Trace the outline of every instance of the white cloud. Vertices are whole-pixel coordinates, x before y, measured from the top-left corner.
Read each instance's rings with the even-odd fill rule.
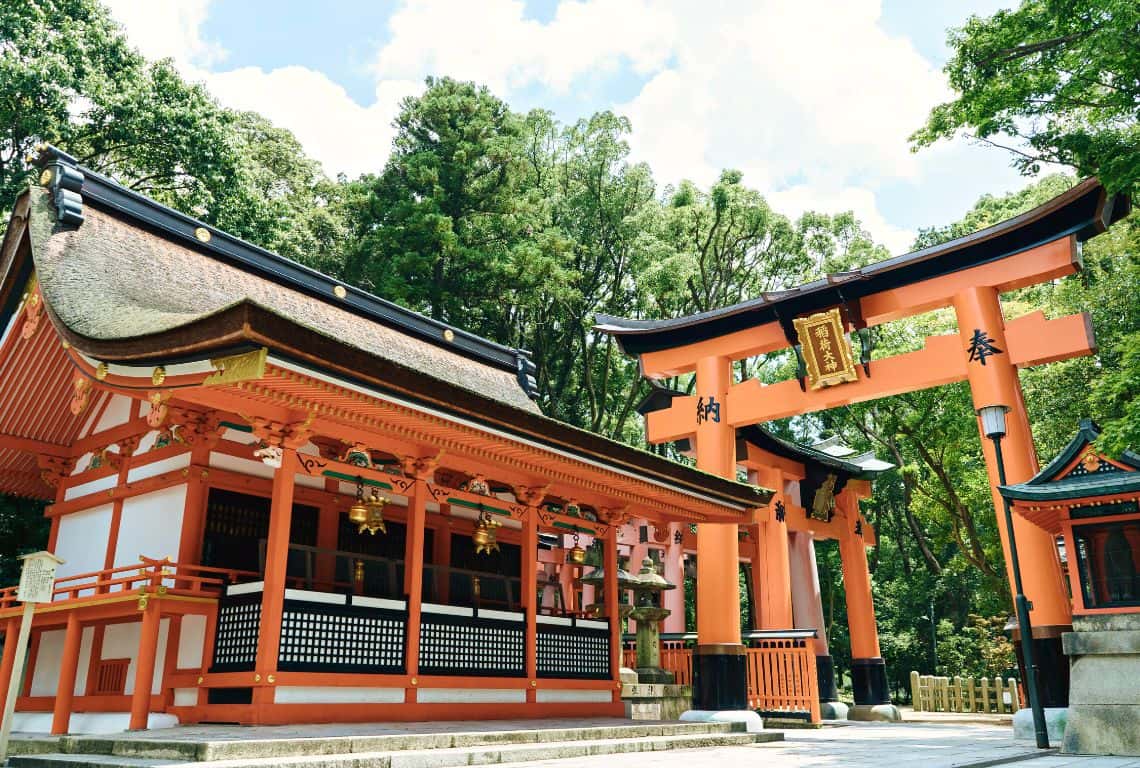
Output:
[[[774,209],[793,219],[808,210],[831,214],[852,211],[877,242],[887,246],[893,255],[909,252],[916,233],[910,230],[894,226],[884,218],[879,209],[874,195],[869,189],[857,187],[826,188],[798,185],[793,187],[772,192],[766,196]]]
[[[109,0],[113,13],[147,56],[171,56],[189,78],[203,81],[225,106],[257,111],[291,131],[330,174],[377,171],[386,159],[400,98],[419,92],[425,75],[446,75],[485,83],[509,102],[522,91],[549,90],[552,102],[575,89],[640,77],[645,83],[630,100],[616,105],[598,97],[594,109],[612,108],[631,117],[633,158],[649,162],[661,186],[687,178],[706,186],[726,167],[737,168],[783,212],[854,210],[874,236],[897,253],[907,249],[913,233],[882,215],[883,188],[906,186],[971,200],[991,182],[1011,183],[1002,157],[979,161],[981,151],[957,143],[911,155],[907,137],[949,93],[943,75],[903,37],[890,35],[882,26],[880,0],[659,0],[563,0],[547,22],[527,18],[524,0],[486,0],[457,3],[450,0],[407,0],[390,16],[386,39],[371,61],[378,87],[372,104],[359,104],[325,74],[302,67],[221,69],[225,50],[201,34],[211,0]],[[969,157],[969,169],[946,168]]]
[[[267,72],[257,68],[243,68],[226,72],[205,74],[205,84],[221,103],[231,108],[258,112],[276,124],[288,128],[312,156],[321,162],[327,173],[331,175],[341,172],[354,176],[367,172],[378,172],[386,161],[393,136],[392,122],[402,97],[422,91],[422,82],[387,80],[378,86],[376,101],[366,108],[352,100],[345,90],[322,73],[302,67],[284,67]]]
[[[419,79],[428,74],[445,75],[482,82],[502,95],[510,89],[536,83],[564,92],[582,75],[615,70],[625,63],[641,74],[653,73],[668,61],[678,36],[674,16],[658,4],[640,0],[563,0],[549,24],[526,18],[523,0],[486,0],[457,3],[450,0],[409,0],[388,20],[392,39],[379,51],[374,68],[379,78]]]
[[[218,43],[201,39],[200,29],[207,17],[211,0],[103,0],[114,19],[124,26],[130,41],[145,56],[151,59],[172,57],[180,68],[215,65],[224,60],[226,52]]]

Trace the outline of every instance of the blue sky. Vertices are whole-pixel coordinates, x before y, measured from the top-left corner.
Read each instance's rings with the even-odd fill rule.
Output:
[[[327,0],[321,3],[260,0],[109,0],[113,13],[146,56],[172,56],[188,77],[202,81],[229,107],[257,110],[294,133],[330,174],[375,171],[382,166],[391,137],[390,124],[402,97],[420,92],[426,75],[447,75],[486,83],[516,109],[546,108],[566,123],[611,108],[631,117],[633,158],[651,163],[660,187],[687,177],[706,185],[725,167],[735,167],[782,212],[854,210],[876,237],[901,253],[919,227],[943,224],[960,217],[980,194],[1005,192],[1027,183],[1010,170],[1006,153],[960,140],[912,155],[906,140],[932,106],[949,97],[941,69],[947,57],[946,27],[961,24],[972,13],[987,15],[1006,4],[992,0],[794,0],[710,0],[700,3],[658,0]]]

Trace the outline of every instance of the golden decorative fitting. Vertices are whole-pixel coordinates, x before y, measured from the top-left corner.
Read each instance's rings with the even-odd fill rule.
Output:
[[[156,366],[152,373],[152,383],[156,386],[160,385],[166,380],[166,371],[164,366]]]
[[[813,390],[833,385],[857,381],[858,377],[856,372],[850,343],[844,331],[842,316],[838,308],[792,320],[801,347],[808,378]]]
[[[586,557],[586,551],[579,544],[579,533],[574,533],[573,538],[574,545],[567,553],[566,558],[566,562],[573,565],[581,565],[585,563]]]
[[[103,382],[107,377],[110,368],[106,362],[100,362],[96,368],[95,375],[96,379]]]
[[[333,289],[333,293],[337,298],[342,299],[346,298],[347,294],[346,288],[342,285],[336,285]]]
[[[532,679],[530,682],[530,686],[533,688],[537,688],[537,681]]]
[[[215,368],[215,372],[206,377],[202,383],[206,385],[221,385],[262,378],[264,374],[268,349],[263,347],[257,350],[246,353],[210,359],[211,365]]]
[[[157,594],[160,595],[165,595],[167,592],[167,587],[164,585],[159,585],[157,588]]]
[[[69,350],[71,347],[70,343],[65,340],[61,342],[61,347],[65,350]]]
[[[442,335],[444,340],[451,343],[454,339],[454,332],[450,329],[445,329]]]
[[[413,686],[417,686],[418,684],[418,678],[416,677],[412,677],[409,683]]]
[[[256,683],[260,683],[261,679],[261,675],[259,674],[255,674],[254,677],[254,682]]]
[[[475,554],[484,553],[489,554],[493,551],[497,552],[501,550],[494,530],[502,524],[493,518],[487,510],[483,509],[476,523],[472,536],[472,540],[475,545]]]
[[[189,468],[184,468],[181,472],[182,476],[184,477],[188,477],[189,472]]]
[[[202,676],[198,676],[197,680],[197,684],[201,685],[204,681],[204,677]]]
[[[267,677],[267,682],[271,684],[275,683],[276,681],[275,675],[271,674],[270,673]]]
[[[143,611],[147,609],[148,603],[148,596],[144,595],[139,598],[137,608],[139,611]]]
[[[194,232],[195,237],[201,242],[208,243],[212,237],[210,231],[203,227],[197,227]]]
[[[39,181],[41,186],[47,186],[51,184],[53,177],[53,172],[51,168],[45,168],[41,174]]]

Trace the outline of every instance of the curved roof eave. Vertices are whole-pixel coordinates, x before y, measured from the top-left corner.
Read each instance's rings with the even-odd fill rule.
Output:
[[[667,320],[642,320],[597,314],[595,329],[616,336],[625,354],[635,355],[693,343],[776,320],[820,310],[912,282],[946,274],[1009,256],[1074,233],[1081,242],[1094,236],[1129,213],[1131,199],[1122,193],[1109,196],[1097,178],[1088,178],[1057,197],[1021,215],[951,241],[892,258],[848,272],[827,276],[793,288],[768,292],[759,297],[730,306]]]

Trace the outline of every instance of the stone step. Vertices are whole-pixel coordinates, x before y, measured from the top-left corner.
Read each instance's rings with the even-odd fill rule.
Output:
[[[21,757],[21,763],[28,768],[43,768],[22,760],[47,755],[106,755],[183,762],[197,762],[245,759],[340,755],[408,750],[459,748],[501,744],[525,744],[688,735],[726,734],[744,726],[731,723],[682,723],[675,722],[616,725],[438,732],[255,739],[194,739],[97,736],[48,738],[13,742],[12,754]]]
[[[447,747],[427,747],[341,753],[331,753],[214,760],[195,764],[202,768],[451,768],[455,766],[501,764],[601,755],[738,745],[743,746],[782,740],[784,734],[777,732],[748,733],[734,729],[693,733],[590,738],[569,740],[487,743]],[[166,768],[186,765],[186,761],[110,754],[52,754],[14,756],[9,760],[12,768]],[[621,729],[603,728],[599,731],[612,731]]]

